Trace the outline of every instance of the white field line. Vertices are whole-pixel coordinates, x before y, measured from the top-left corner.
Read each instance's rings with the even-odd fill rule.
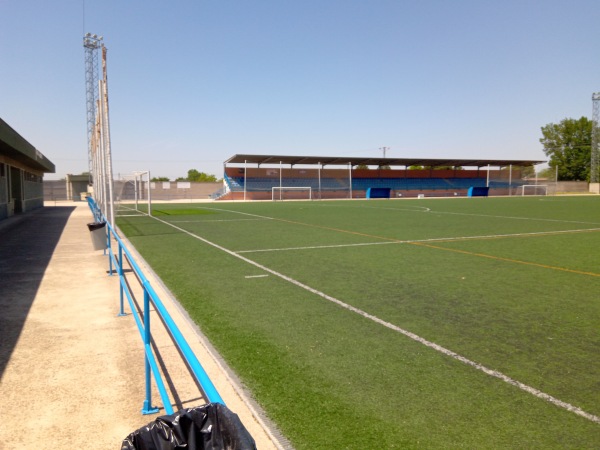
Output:
[[[270,276],[267,274],[263,274],[261,275],[257,275],[245,276],[246,279],[258,278],[262,278]]]
[[[422,240],[398,240],[398,239],[375,236],[380,239],[386,239],[393,243],[410,243],[444,241],[452,241],[486,239],[513,237],[519,237],[543,235],[550,235],[564,233],[574,233],[581,232],[600,231],[600,228],[590,228],[588,229],[579,229],[536,232],[488,235],[450,237],[442,238],[434,238]],[[555,219],[536,219],[520,217],[500,216],[443,212],[438,212],[421,206],[425,210],[403,209],[403,211],[418,212],[425,212],[435,214],[452,214],[498,218],[505,218],[510,219],[559,222],[570,223],[599,225],[598,223],[592,222],[567,221]],[[204,208],[214,210],[246,215],[269,220],[278,220],[277,218],[217,208]],[[384,241],[379,243],[349,244],[346,246],[367,245],[375,245],[385,243]],[[400,210],[395,208],[380,208],[368,206],[364,208],[391,210],[396,211]],[[280,249],[274,249],[272,250],[248,250],[242,252],[275,251]],[[311,224],[299,222],[292,222],[296,224],[311,226]],[[301,247],[299,248],[290,248],[290,250],[301,249],[305,249]],[[305,247],[308,248],[322,248],[317,246],[315,247]],[[325,246],[323,248],[327,248],[330,246]],[[335,205],[327,205],[328,207]]]
[[[223,222],[230,222],[251,221],[255,221],[270,220],[266,218],[254,218],[252,219],[227,219],[205,220],[201,220],[193,221],[195,220],[175,221],[171,221],[171,223],[202,223]]]
[[[415,206],[414,209],[402,208],[395,208],[368,206],[333,205],[331,204],[320,204],[317,206],[329,208],[331,207],[369,209],[395,211],[400,211],[422,213],[443,214],[491,218],[495,218],[517,220],[550,222],[566,223],[595,225],[599,225],[599,222],[576,221],[557,219],[535,218],[527,217],[494,215],[439,211],[433,210],[431,208],[419,206],[420,207]],[[272,220],[276,220],[275,218],[219,208],[207,207],[197,207],[203,209],[214,210],[252,216]]]
[[[327,208],[331,207],[336,208],[336,207],[343,208],[368,209],[380,210],[399,211],[406,211],[411,212],[424,213],[431,212],[430,208],[422,206],[415,206],[407,208],[406,207],[402,208],[380,207],[372,206],[368,206],[360,205],[362,206],[351,205],[319,204],[318,206]]]
[[[600,231],[600,228],[593,228],[589,229],[580,229],[542,232],[519,233],[509,234],[487,235],[474,236],[433,238],[416,240],[399,240],[388,238],[390,241],[365,243],[330,245],[314,246],[279,248],[267,249],[245,250],[238,251],[235,253],[252,253],[263,252],[286,251],[300,250],[319,249],[364,246],[390,244],[430,243],[433,242],[453,242],[470,240],[489,239],[517,237],[536,236],[563,234],[567,234],[583,232]]]
[[[243,215],[257,218],[262,219],[272,220],[276,220],[276,219],[272,217],[254,214],[237,211],[220,208],[208,207],[196,207],[199,209],[213,210],[218,211],[231,213]]]
[[[325,245],[317,246],[294,247],[284,248],[259,249],[253,250],[244,250],[236,251],[237,254],[248,253],[271,252],[283,251],[304,250],[318,249],[337,248],[353,247],[364,246],[381,245],[394,244],[405,243],[400,241],[385,241],[381,242],[360,243],[350,244]]]
[[[578,221],[558,219],[534,218],[527,217],[509,216],[490,215],[480,214],[463,213],[453,212],[431,211],[431,213],[436,214],[458,215],[471,216],[481,217],[498,218],[516,220],[538,221],[547,222],[569,223],[578,224],[595,225],[599,225],[600,223],[596,222]]]
[[[584,411],[580,408],[558,399],[537,389],[513,379],[495,370],[490,369],[433,342],[427,340],[413,333],[386,321],[304,284],[294,279],[260,264],[208,240],[177,226],[163,220],[153,217],[158,221],[174,228],[190,236],[260,269],[289,282],[294,285],[325,299],[341,307],[364,317],[387,328],[397,332],[409,338],[443,354],[514,386],[528,393],[591,421],[600,424],[600,417]]]
[[[366,206],[332,205],[333,204],[321,204],[318,206],[327,208],[329,207],[352,208],[363,208],[379,210],[400,211],[419,212],[435,214],[458,215],[491,218],[496,218],[518,220],[552,222],[567,223],[594,225],[600,225],[598,222],[577,221],[558,219],[537,218],[513,216],[490,215],[484,214],[463,213],[459,212],[448,212],[433,210],[429,208],[422,207],[424,210],[397,208]]]
[[[127,206],[126,204],[120,204],[119,206],[118,204],[118,209],[124,209],[128,210],[137,211],[137,209],[131,206]]]

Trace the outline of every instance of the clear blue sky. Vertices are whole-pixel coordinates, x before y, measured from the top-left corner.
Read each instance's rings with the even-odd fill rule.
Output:
[[[592,93],[600,90],[600,2],[596,0],[466,0],[295,0],[106,0],[0,0],[0,116],[57,165],[57,174],[45,177],[51,179],[87,170],[86,114],[83,33],[103,34],[108,53],[108,71],[114,172],[124,174],[137,170],[150,170],[154,176],[183,177],[191,168],[221,176],[223,160],[237,153],[380,156],[385,145],[390,157],[428,157],[546,159],[539,142],[541,126],[570,117],[592,116]]]

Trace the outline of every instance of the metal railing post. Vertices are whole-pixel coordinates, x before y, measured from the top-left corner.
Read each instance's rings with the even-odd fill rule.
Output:
[[[120,307],[120,311],[118,316],[125,316],[124,307],[124,294],[123,283],[124,279],[123,268],[123,248],[120,242],[118,242],[118,269],[119,281]]]
[[[150,297],[145,285],[144,288],[144,344],[146,352],[145,357],[145,391],[146,397],[143,404],[142,414],[152,414],[158,412],[159,408],[152,406],[151,395],[151,368],[149,359],[146,353],[151,350],[150,348],[151,342],[150,319]]]
[[[113,262],[111,256],[115,254],[112,251],[112,247],[111,240],[112,242],[111,235],[111,228],[109,228],[109,224],[108,223],[106,227],[107,231],[107,247],[109,258],[109,275],[112,276],[113,274]]]

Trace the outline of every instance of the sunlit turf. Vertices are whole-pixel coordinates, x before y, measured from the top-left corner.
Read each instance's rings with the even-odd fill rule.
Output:
[[[296,448],[594,448],[600,446],[600,425],[571,413],[442,354],[266,271],[261,266],[290,278],[595,415],[600,415],[599,362],[600,330],[600,197],[538,197],[528,198],[260,203],[228,203],[155,205],[153,209],[162,213],[158,218],[128,217],[117,221],[122,230],[168,286]],[[156,219],[164,220],[257,263],[259,267],[188,235]]]

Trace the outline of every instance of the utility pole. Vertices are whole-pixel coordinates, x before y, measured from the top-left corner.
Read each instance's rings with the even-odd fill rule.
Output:
[[[383,158],[386,158],[386,153],[388,149],[389,151],[389,147],[383,147],[379,149],[383,151]]]

